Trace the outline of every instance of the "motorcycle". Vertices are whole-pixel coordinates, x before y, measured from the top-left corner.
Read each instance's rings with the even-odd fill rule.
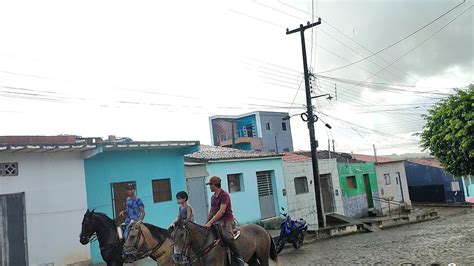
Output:
[[[305,235],[306,230],[307,231],[308,227],[306,221],[302,219],[296,220],[292,220],[290,216],[286,213],[279,213],[286,218],[282,221],[281,226],[280,235],[277,241],[276,245],[276,249],[277,253],[281,252],[287,243],[292,243],[294,249],[299,249],[302,245],[304,241]],[[285,210],[282,206],[282,211],[285,212]]]

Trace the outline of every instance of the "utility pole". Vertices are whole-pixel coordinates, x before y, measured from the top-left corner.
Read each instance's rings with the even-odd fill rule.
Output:
[[[332,141],[333,151],[335,154],[335,141],[333,138]]]
[[[321,24],[321,18],[318,18],[318,22],[312,23],[312,24],[308,22],[305,27],[302,23],[299,28],[292,30],[287,29],[286,33],[287,35],[299,32],[301,37],[302,50],[305,85],[306,98],[307,112],[307,122],[309,131],[311,148],[312,167],[313,171],[315,195],[318,223],[319,228],[324,228],[326,225],[322,201],[320,184],[319,169],[317,158],[317,151],[318,143],[316,139],[315,134],[314,124],[317,119],[314,114],[313,111],[311,92],[309,81],[309,73],[307,64],[307,60],[305,40],[304,31],[320,24]]]
[[[376,149],[375,144],[373,144],[373,148],[375,160],[376,164],[378,162],[377,157]]]

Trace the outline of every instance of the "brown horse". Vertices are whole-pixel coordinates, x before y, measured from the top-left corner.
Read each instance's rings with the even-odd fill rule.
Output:
[[[172,260],[173,246],[172,242],[168,237],[168,231],[150,224],[138,222],[130,226],[126,241],[125,241],[122,255],[126,263],[130,263],[134,261],[142,259],[149,256],[159,264],[157,265],[175,265]]]
[[[188,222],[180,223],[179,221],[173,234],[174,244],[174,251],[173,260],[179,264],[187,263],[196,261],[200,259],[204,265],[229,265],[228,247],[223,246],[214,231],[201,226],[192,222]],[[244,261],[250,265],[256,265],[269,266],[269,257],[273,262],[278,262],[278,258],[272,238],[266,230],[259,226],[250,224],[240,227],[241,235],[236,241],[236,245]]]

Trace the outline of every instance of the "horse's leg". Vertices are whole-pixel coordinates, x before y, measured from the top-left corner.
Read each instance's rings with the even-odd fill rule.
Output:
[[[247,262],[248,265],[251,266],[258,266],[259,264],[256,254],[254,254]]]

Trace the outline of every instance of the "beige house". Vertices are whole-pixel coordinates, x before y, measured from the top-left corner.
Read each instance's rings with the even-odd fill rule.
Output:
[[[283,167],[286,189],[286,194],[288,201],[288,212],[292,218],[297,219],[301,218],[305,219],[312,228],[317,229],[317,215],[311,158],[306,156],[293,153],[287,153],[283,158]],[[336,159],[319,159],[318,162],[320,176],[324,213],[336,213],[343,214],[344,212],[342,200],[342,196],[339,181]]]
[[[384,215],[389,215],[389,205],[386,201],[388,200],[393,202],[390,206],[390,211],[393,213],[397,213],[399,209],[399,205],[411,206],[411,202],[409,194],[408,186],[405,169],[404,161],[396,161],[376,162],[376,171],[379,194],[384,201],[381,201],[382,211]]]

